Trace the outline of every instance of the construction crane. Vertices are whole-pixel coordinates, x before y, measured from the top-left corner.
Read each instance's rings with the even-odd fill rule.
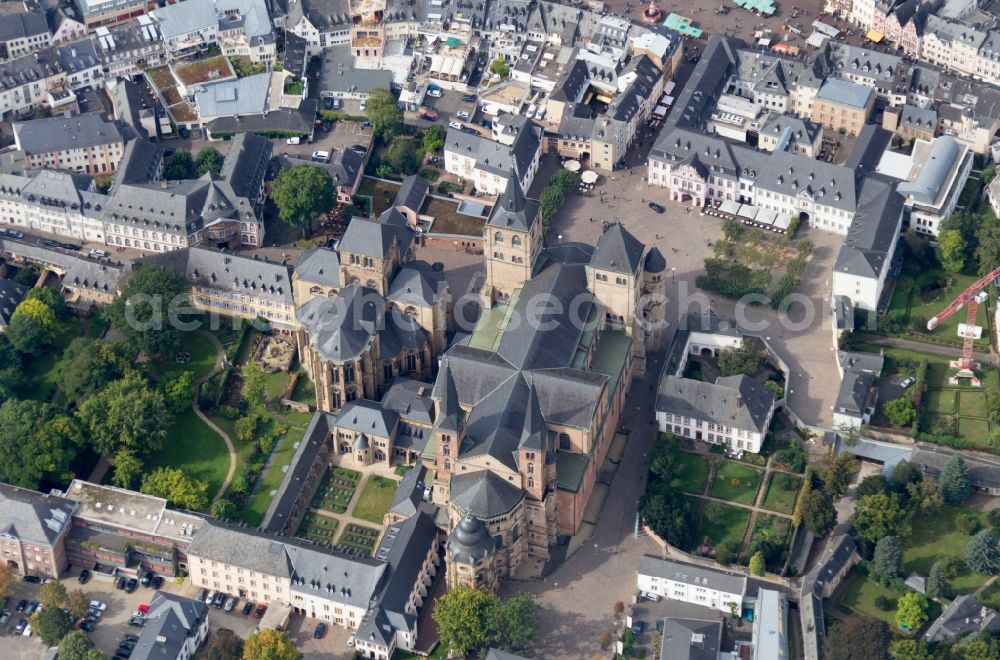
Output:
[[[959,359],[951,361],[950,366],[956,369],[958,373],[949,380],[953,383],[959,379],[970,379],[973,386],[980,386],[979,380],[975,375],[972,357],[975,335],[978,306],[986,301],[988,297],[984,289],[990,283],[996,281],[1000,278],[1000,267],[998,267],[968,287],[951,303],[940,313],[928,321],[927,326],[928,330],[933,330],[939,325],[967,305],[966,323],[959,328],[959,336],[963,338],[962,352]]]

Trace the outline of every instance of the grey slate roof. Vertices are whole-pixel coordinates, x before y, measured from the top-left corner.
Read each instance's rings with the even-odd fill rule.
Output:
[[[1000,618],[995,610],[982,606],[972,594],[965,594],[957,597],[942,611],[940,616],[931,624],[924,636],[925,640],[929,642],[935,642],[947,640],[954,637],[974,632],[995,632],[1000,630]]]
[[[529,120],[519,132],[510,146],[495,142],[478,134],[470,134],[451,128],[446,133],[445,150],[469,158],[474,158],[478,169],[506,178],[513,169],[518,179],[523,179],[540,147],[543,135],[541,127]]]
[[[272,151],[272,144],[270,140],[254,134],[242,133],[233,138],[220,170],[221,184],[225,191],[242,202],[237,204],[243,212],[252,208],[257,213],[256,201],[267,173]]]
[[[916,180],[901,182],[897,187],[897,191],[902,195],[912,197],[915,202],[923,204],[934,204],[946,183],[950,172],[956,161],[963,153],[961,147],[952,135],[943,135],[934,139],[933,143]]]
[[[350,26],[350,7],[347,0],[301,0],[289,3],[286,26],[293,27],[304,17],[320,32],[326,32],[333,28]]]
[[[925,130],[934,131],[938,122],[938,116],[934,109],[930,107],[924,108],[908,104],[903,106],[902,112],[900,116],[900,126],[910,126]]]
[[[852,537],[845,533],[838,533],[829,539],[818,561],[802,580],[800,591],[800,601],[810,592],[822,601],[825,584],[835,578],[850,561],[856,550],[856,545]]]
[[[22,11],[13,14],[5,13],[0,21],[0,42],[4,42],[48,34],[48,25],[44,14],[36,11]]]
[[[410,209],[415,212],[419,212],[424,200],[428,193],[429,189],[429,183],[418,175],[411,175],[404,178],[394,200],[393,206],[398,207],[404,207]]]
[[[242,115],[262,114],[267,107],[271,77],[269,73],[260,73],[246,77],[201,84],[192,87],[194,102],[200,117],[203,121],[222,116],[230,117]]]
[[[897,227],[903,213],[904,199],[896,191],[893,185],[873,175],[862,180],[861,201],[835,262],[835,270],[863,277],[877,277],[886,265],[897,239]]]
[[[323,51],[323,61],[318,81],[316,83],[319,93],[330,93],[334,95],[367,95],[379,89],[389,89],[393,79],[393,73],[387,70],[375,69],[359,69],[354,67],[350,45],[327,46]]]
[[[198,286],[246,294],[287,305],[293,304],[293,299],[289,267],[279,264],[206,247],[196,246],[145,256],[135,262],[137,267],[147,263],[163,267],[183,275],[188,282]]]
[[[379,403],[363,399],[358,399],[345,404],[335,419],[334,426],[361,433],[384,437],[392,437],[395,427],[398,422],[398,415],[393,411],[382,407]]]
[[[208,616],[208,606],[204,602],[161,591],[157,591],[153,597],[136,645],[130,657],[139,660],[149,660],[165,658],[173,659],[178,657],[188,638],[196,637],[202,624]]]
[[[327,248],[319,247],[313,247],[302,252],[295,267],[295,272],[300,280],[312,283],[335,287],[340,287],[342,283],[341,278],[339,257],[335,251]]]
[[[93,261],[77,255],[55,250],[51,250],[43,246],[30,244],[9,238],[0,238],[0,249],[5,254],[55,266],[65,272],[61,285],[74,289],[96,291],[102,294],[113,294],[118,288],[123,276],[122,267]]]
[[[381,259],[385,259],[389,254],[394,241],[399,247],[399,251],[401,256],[407,251],[412,240],[412,232],[407,228],[402,228],[396,225],[374,221],[359,217],[355,217],[350,222],[341,240],[340,250],[346,252],[352,252]]]
[[[386,408],[395,412],[404,422],[432,425],[435,420],[435,406],[431,395],[433,388],[432,384],[403,377],[397,377],[388,388],[382,398],[381,405]]]
[[[648,555],[642,555],[637,574],[667,579],[691,585],[699,585],[712,589],[729,593],[746,594],[747,578],[736,574]]]
[[[78,503],[59,496],[42,494],[38,492],[0,483],[0,533],[17,539],[23,543],[47,547],[52,546],[62,533],[72,524],[71,517],[78,507]]]
[[[632,275],[637,275],[642,261],[644,245],[630,233],[619,223],[615,223],[600,237],[589,264],[591,268]]]
[[[387,300],[400,303],[404,306],[411,304],[427,307],[433,306],[447,290],[447,281],[443,274],[435,272],[428,266],[421,264],[410,264],[400,269],[392,279],[386,296]]]
[[[451,502],[464,513],[486,520],[508,513],[522,500],[523,494],[519,483],[509,482],[488,469],[474,472],[457,474],[452,476],[449,489]]]
[[[657,397],[656,410],[762,433],[766,432],[766,423],[774,405],[774,392],[752,378],[742,375],[718,378],[715,384],[669,375],[664,376]]]
[[[278,169],[300,165],[308,165],[326,170],[334,184],[340,186],[351,187],[357,182],[364,165],[364,156],[350,149],[331,149],[329,162],[317,163],[304,157],[298,157],[288,154],[282,154],[275,159]]]
[[[22,301],[27,294],[28,287],[23,286],[10,279],[2,278],[0,281],[0,328],[5,328],[8,324],[13,313],[18,304]]]
[[[219,25],[216,10],[211,0],[185,0],[154,9],[151,14],[158,24],[164,41],[168,41],[187,34]]]
[[[493,207],[487,222],[488,227],[508,228],[526,232],[533,226],[539,214],[540,206],[538,202],[526,198],[522,189],[519,177],[511,176],[503,193],[498,197],[497,202]]]
[[[665,271],[667,266],[667,262],[657,246],[653,245],[648,252],[644,260],[644,270],[648,273],[661,273]]]
[[[874,93],[872,88],[848,81],[837,79],[828,79],[821,87],[818,98],[858,108],[866,108]]]
[[[969,470],[973,486],[982,489],[1000,489],[1000,463],[982,456],[969,454],[961,454]],[[925,472],[934,476],[938,475],[945,465],[956,453],[946,449],[920,443],[916,445],[912,458],[912,462],[917,465]]]
[[[660,660],[718,660],[722,638],[722,622],[718,620],[702,620],[667,617],[664,626]]]
[[[335,419],[333,415],[317,411],[315,412],[305,433],[297,448],[275,496],[272,500],[260,526],[263,530],[279,534],[287,523],[287,518],[300,495],[306,478],[312,469],[330,433]]]
[[[838,358],[843,369],[877,374],[881,373],[885,361],[883,355],[874,353],[845,351],[838,351]]]
[[[105,121],[99,113],[89,113],[70,117],[57,116],[23,122],[13,123],[13,129],[18,143],[22,151],[30,155],[38,155],[97,146],[119,144],[123,142],[121,131],[114,122]]]
[[[452,560],[461,563],[474,564],[495,552],[495,541],[490,535],[483,521],[468,513],[453,529],[449,535],[447,545],[451,553]]]
[[[874,379],[871,374],[852,370],[847,370],[844,374],[835,405],[835,411],[853,416],[860,417],[865,410],[869,392],[874,383]]]
[[[389,512],[408,517],[416,514],[423,499],[423,493],[425,485],[426,469],[423,465],[418,463],[406,471],[399,483],[388,510]]]
[[[152,183],[156,180],[163,162],[163,152],[159,145],[144,139],[133,139],[127,143],[121,160],[116,170],[112,189],[112,193],[123,184],[147,184]]]
[[[486,655],[486,660],[528,660],[522,656],[521,656],[491,648]]]

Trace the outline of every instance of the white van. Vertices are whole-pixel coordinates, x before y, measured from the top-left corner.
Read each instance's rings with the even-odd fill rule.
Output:
[[[318,150],[312,153],[312,160],[318,162],[327,163],[330,159],[330,152]]]
[[[104,258],[108,256],[108,252],[102,249],[95,248],[91,249],[89,253],[91,257]]]
[[[526,117],[530,119],[534,117],[536,109],[536,107],[534,104],[530,104],[526,113]]]
[[[301,140],[301,136],[294,136],[286,139],[286,144],[291,145],[296,145],[300,144]]]

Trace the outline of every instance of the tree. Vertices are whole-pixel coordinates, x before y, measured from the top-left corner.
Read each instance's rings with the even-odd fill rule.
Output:
[[[890,646],[889,653],[892,660],[933,660],[934,657],[924,640],[916,639],[900,639],[892,642]]]
[[[444,129],[439,125],[436,124],[424,130],[421,138],[423,147],[425,152],[430,153],[436,152],[444,147],[446,135]]]
[[[881,579],[894,578],[899,576],[902,556],[902,545],[900,539],[894,536],[887,536],[878,540],[875,546],[872,568],[872,574]]]
[[[877,493],[883,493],[889,491],[889,486],[885,477],[881,474],[874,474],[866,477],[860,482],[854,495],[858,498]]]
[[[897,602],[896,622],[898,627],[910,631],[917,630],[926,622],[928,617],[927,613],[928,603],[927,599],[921,594],[916,592],[908,592],[899,598]]]
[[[47,286],[31,288],[26,295],[25,299],[32,300],[38,300],[50,308],[55,314],[58,320],[65,316],[66,308],[66,302],[58,290]]]
[[[721,376],[727,376],[743,374],[753,376],[759,370],[763,360],[763,355],[754,343],[750,340],[744,339],[742,344],[739,348],[725,347],[719,352],[718,361]]]
[[[510,68],[502,55],[499,55],[490,65],[490,71],[495,74],[501,77],[501,79],[505,79],[509,76]]]
[[[398,107],[396,97],[387,89],[376,89],[366,100],[366,113],[368,118],[372,123],[374,132],[383,142],[388,143],[392,137],[399,133],[403,126],[403,113]]]
[[[93,648],[93,644],[88,636],[82,630],[73,630],[65,635],[60,641],[58,647],[58,656],[59,660],[103,660],[106,656]]]
[[[39,593],[39,601],[45,608],[56,608],[61,607],[67,602],[68,594],[66,587],[60,581],[52,581],[41,586]]]
[[[943,269],[950,274],[960,273],[965,268],[965,259],[968,247],[960,231],[952,229],[947,229],[939,232],[937,254]]]
[[[997,546],[996,538],[990,530],[981,530],[967,543],[965,562],[969,569],[987,575],[995,575],[1000,567],[1000,550]]]
[[[421,158],[418,154],[417,142],[412,136],[397,136],[393,140],[386,152],[384,157],[385,161],[392,167],[394,171],[407,175],[416,173],[419,169],[421,162]]]
[[[73,617],[77,619],[83,618],[87,613],[90,601],[86,593],[79,588],[69,592],[66,599],[65,606]]]
[[[9,399],[0,406],[0,454],[6,459],[0,463],[0,481],[27,488],[38,488],[42,480],[50,477],[62,481],[67,481],[73,477],[72,466],[77,455],[84,444],[84,437],[75,421],[68,416],[56,413],[51,405],[28,399],[23,400]]]
[[[431,616],[437,624],[441,642],[453,654],[463,655],[486,647],[490,640],[490,635],[483,615],[493,606],[498,597],[484,588],[471,589],[466,587],[458,587],[447,592],[436,601]]]
[[[187,310],[189,286],[180,273],[156,265],[143,265],[136,268],[128,279],[120,295],[104,308],[103,315],[113,328],[130,342],[136,350],[144,352],[151,356],[166,354],[177,350],[181,343],[182,333],[174,317],[178,312]]]
[[[200,656],[204,660],[238,660],[242,657],[244,646],[244,641],[231,630],[225,628],[221,628],[215,631],[204,651]]]
[[[748,568],[751,574],[759,576],[763,576],[766,570],[765,560],[763,552],[757,550],[750,559],[748,566]]]
[[[122,447],[108,460],[113,469],[112,480],[113,485],[128,489],[139,476],[142,472],[143,466],[143,462],[138,456],[135,450],[126,447]]]
[[[161,467],[151,472],[144,477],[140,489],[142,493],[164,498],[173,505],[183,508],[194,510],[200,510],[206,508],[209,500],[207,483],[191,479],[182,469],[178,468]]]
[[[540,197],[540,209],[539,213],[543,226],[543,231],[547,230],[556,213],[565,203],[567,197],[573,190],[576,185],[576,175],[566,170],[562,169],[551,176]]]
[[[304,238],[311,233],[313,219],[330,210],[334,204],[333,184],[329,174],[326,170],[310,165],[298,165],[281,170],[272,185],[272,198],[278,209],[280,219],[287,224],[302,228]]]
[[[643,519],[657,536],[665,540],[671,545],[685,550],[691,547],[694,541],[695,520],[687,500],[682,494],[669,490],[647,491],[640,502],[640,512]]]
[[[952,647],[951,653],[951,657],[963,660],[996,660],[1000,659],[1000,642],[996,638],[986,637],[974,637],[971,635]]]
[[[1000,226],[994,221],[982,225],[976,233],[978,245],[974,252],[979,275],[985,275],[1000,262]]]
[[[930,479],[922,479],[921,481],[913,483],[907,485],[906,493],[915,513],[926,515],[931,514],[939,510],[944,504],[942,495],[936,484]]]
[[[163,380],[162,387],[165,404],[172,413],[179,414],[191,407],[195,392],[194,377],[191,371],[181,371]]]
[[[889,479],[889,486],[896,492],[903,494],[907,492],[909,485],[920,482],[924,480],[924,476],[920,468],[911,462],[906,460],[901,460],[894,468]]]
[[[14,348],[23,353],[38,354],[53,341],[58,328],[58,322],[54,310],[37,298],[24,300],[16,307],[8,325],[6,333]]]
[[[531,594],[521,594],[505,600],[496,599],[485,613],[486,630],[490,640],[490,647],[511,653],[524,649],[537,631],[537,608]]]
[[[198,176],[201,176],[209,172],[213,174],[219,174],[223,165],[224,159],[221,153],[211,146],[206,146],[199,151],[195,160],[195,165]]]
[[[943,565],[941,561],[937,561],[931,566],[926,583],[926,591],[927,595],[933,598],[946,598],[950,599],[953,595],[950,585],[946,577]]]
[[[817,536],[823,536],[832,530],[836,524],[837,514],[831,497],[824,492],[816,490],[812,490],[804,496],[802,503],[802,520],[809,530]]]
[[[234,517],[238,511],[236,506],[231,500],[224,498],[220,498],[212,503],[210,510],[210,513],[213,517],[221,519],[230,519]]]
[[[12,566],[6,562],[0,563],[0,599],[9,596],[14,584],[19,580]]]
[[[252,361],[244,368],[243,379],[243,385],[242,396],[251,412],[258,415],[262,414],[266,407],[267,399],[267,376],[263,369],[256,363]]]
[[[910,530],[909,523],[909,512],[897,494],[877,493],[858,499],[855,509],[854,525],[859,537],[873,543],[886,536],[907,536]]]
[[[824,657],[828,660],[856,660],[860,658],[882,658],[886,657],[891,639],[891,632],[888,626],[883,622],[862,614],[852,614],[834,626],[826,636]]]
[[[896,427],[905,427],[910,426],[916,417],[916,411],[910,398],[906,396],[900,396],[884,404],[883,409],[890,424]]]
[[[939,488],[945,503],[951,505],[959,505],[967,499],[971,491],[971,478],[967,465],[962,457],[954,454],[945,465],[938,479]]]
[[[60,392],[66,396],[67,400],[77,405],[94,393],[115,380],[122,378],[132,367],[136,358],[136,350],[128,342],[109,342],[88,337],[78,337],[73,339],[64,351],[58,363],[58,371],[60,378]]]
[[[818,470],[818,474],[823,482],[825,491],[832,497],[840,497],[846,492],[847,486],[851,478],[859,469],[858,461],[850,454],[845,452],[832,459],[827,458]]]
[[[168,180],[180,180],[189,178],[193,165],[193,161],[190,152],[186,150],[178,149],[170,157],[164,171],[164,178]]]
[[[677,464],[674,445],[668,441],[657,441],[654,446],[653,453],[649,465],[650,472],[662,482],[669,484],[672,480],[683,476],[683,465]]]
[[[66,634],[73,630],[73,622],[70,614],[58,607],[47,607],[31,615],[31,624],[33,632],[38,635],[46,646],[56,646]]]
[[[985,393],[985,400],[984,409],[987,417],[991,423],[1000,425],[1000,392],[987,391]]]
[[[133,450],[140,460],[161,448],[172,420],[161,391],[149,387],[146,381],[139,375],[133,372],[122,379],[112,383],[85,401],[80,407],[77,414],[89,437],[91,444],[97,452],[106,456],[114,455],[122,448]]]
[[[270,629],[261,629],[250,635],[244,642],[242,656],[242,660],[300,660],[302,656],[286,632]]]

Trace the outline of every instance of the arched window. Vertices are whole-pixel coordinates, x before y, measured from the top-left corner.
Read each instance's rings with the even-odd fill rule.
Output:
[[[527,470],[529,474],[533,474],[534,472],[534,467],[533,463],[529,463],[528,466],[528,470]]]
[[[528,488],[534,488],[534,479],[529,477],[528,482]]]
[[[415,317],[417,314],[417,309],[413,306],[407,306],[404,311],[404,315],[411,318]]]
[[[512,238],[512,245],[515,246],[521,246],[522,244],[522,240],[520,236],[514,235]]]
[[[504,241],[502,233],[500,231],[496,231],[494,235],[494,242],[497,243],[503,243]]]

